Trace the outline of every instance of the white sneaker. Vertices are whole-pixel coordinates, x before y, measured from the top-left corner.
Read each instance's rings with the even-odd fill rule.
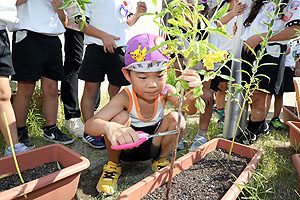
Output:
[[[197,148],[201,146],[203,144],[207,142],[207,140],[206,136],[195,135],[197,136],[194,138],[194,141],[190,149],[192,151]]]
[[[81,120],[81,118],[72,118],[68,120],[66,120],[65,126],[68,130],[71,133],[78,137],[82,138],[83,136],[84,130],[84,126]]]

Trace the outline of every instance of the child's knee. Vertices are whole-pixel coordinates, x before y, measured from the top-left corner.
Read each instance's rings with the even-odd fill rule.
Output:
[[[178,122],[178,117],[179,113],[177,112],[171,112],[164,118],[167,119],[169,127],[169,130],[175,130],[177,128]],[[180,124],[180,128],[182,131],[185,127],[185,120],[183,115],[181,117]]]
[[[1,89],[0,92],[0,101],[3,102],[10,101],[11,92],[9,87],[8,89]]]

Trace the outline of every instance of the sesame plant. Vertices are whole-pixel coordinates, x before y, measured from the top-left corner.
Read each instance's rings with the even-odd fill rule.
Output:
[[[230,35],[226,32],[224,24],[220,27],[216,28],[210,24],[216,23],[223,24],[218,20],[229,10],[229,4],[223,8],[217,7],[216,11],[212,15],[211,19],[207,18],[200,12],[204,10],[204,5],[198,5],[198,0],[194,0],[194,5],[192,6],[185,0],[174,0],[168,4],[165,0],[164,1],[167,7],[159,13],[148,13],[148,15],[155,15],[155,19],[160,19],[160,21],[154,21],[167,36],[173,38],[150,50],[149,53],[167,44],[167,48],[164,52],[166,55],[171,54],[176,54],[167,65],[171,65],[176,61],[179,65],[179,69],[173,68],[166,70],[170,72],[168,76],[168,82],[176,86],[176,95],[179,97],[180,103],[178,110],[179,113],[186,108],[182,106],[182,99],[192,92],[196,100],[195,105],[203,114],[205,107],[205,102],[201,99],[203,83],[218,76],[233,81],[232,77],[225,76],[220,74],[220,69],[225,65],[228,60],[233,59],[231,54],[226,58],[227,52],[219,49],[213,45],[209,43],[205,36],[209,33],[212,34],[220,34],[230,38]],[[252,66],[252,75],[241,69],[242,73],[246,73],[250,78],[250,83],[231,85],[235,88],[234,97],[241,92],[243,98],[243,102],[240,106],[240,111],[238,121],[236,125],[228,158],[228,162],[231,155],[236,134],[243,111],[246,109],[247,102],[251,105],[251,97],[256,89],[257,90],[267,93],[269,92],[259,88],[259,78],[265,75],[257,74],[257,70],[261,66],[260,61],[264,55],[266,55],[265,49],[269,39],[277,33],[272,31],[276,16],[278,16],[281,4],[279,0],[275,0],[275,9],[272,15],[267,13],[270,18],[268,25],[268,32],[265,37],[257,32],[262,39],[261,45],[261,49],[256,53],[250,46],[246,44],[256,57],[256,61],[252,64],[240,59],[235,59],[236,62],[246,62]],[[202,62],[206,70],[197,71],[197,73],[204,76],[200,85],[191,90],[188,87],[188,83],[180,79],[175,76],[175,71],[181,72],[183,68],[180,63],[178,56],[180,54],[186,58],[185,69],[188,69],[196,65],[197,63]],[[174,145],[168,181],[166,198],[169,199],[169,193],[171,186],[172,177],[179,136],[178,134]],[[172,27],[166,27],[162,18],[168,13],[171,17],[168,22]],[[214,71],[214,64],[221,62],[222,66],[218,70]],[[181,119],[181,115],[179,115],[177,128],[179,134],[179,124]],[[152,1],[156,5],[157,1]],[[201,38],[196,38],[199,34]],[[219,1],[217,1],[219,6]]]
[[[194,97],[197,99],[195,103],[196,108],[202,113],[204,112],[206,106],[204,101],[201,97],[202,93],[203,83],[218,76],[218,75],[229,80],[233,80],[230,77],[221,75],[221,69],[231,57],[226,58],[227,52],[219,49],[208,42],[207,37],[210,34],[221,34],[230,37],[223,26],[216,28],[210,24],[216,21],[226,13],[230,6],[228,6],[214,13],[211,19],[208,19],[201,11],[205,10],[203,5],[198,5],[198,0],[194,0],[194,5],[192,5],[185,0],[175,0],[168,4],[165,0],[167,7],[160,13],[148,13],[145,15],[155,15],[154,19],[160,19],[161,23],[154,21],[159,27],[163,31],[167,34],[167,37],[171,37],[176,39],[170,39],[151,49],[148,53],[150,53],[167,44],[167,47],[163,54],[176,54],[167,65],[171,65],[176,61],[179,65],[179,69],[171,68],[166,71],[169,71],[168,82],[176,86],[176,92],[175,96],[179,97],[180,104],[178,109],[178,113],[182,113],[183,110],[188,108],[182,106],[183,99],[192,92]],[[190,90],[187,82],[175,76],[175,72],[182,72],[184,68],[182,67],[178,56],[179,54],[184,56],[186,58],[185,69],[188,69],[194,66],[200,62],[202,62],[206,70],[200,70],[196,72],[204,77],[199,85]],[[168,181],[166,198],[169,199],[174,163],[176,157],[179,134],[177,134],[176,141],[173,150]],[[168,21],[172,26],[167,28],[161,19],[168,13],[171,17]],[[222,61],[222,65],[218,70],[214,72],[214,64]],[[182,115],[178,115],[178,120],[177,131],[180,132],[179,127]],[[152,1],[156,5],[157,1]]]
[[[84,12],[86,8],[85,9],[85,4],[89,4],[92,3],[91,1],[87,0],[64,0],[64,4],[58,8],[61,9],[65,9],[70,8],[76,6],[76,7],[78,11],[68,17],[70,18],[74,18],[75,16],[75,21],[77,22],[81,22],[80,26],[80,30],[82,30],[84,26],[87,26],[86,17],[85,12]],[[81,17],[76,17],[79,16]]]

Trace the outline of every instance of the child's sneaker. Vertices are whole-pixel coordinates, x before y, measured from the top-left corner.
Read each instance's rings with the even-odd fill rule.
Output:
[[[106,193],[110,195],[114,193],[117,187],[117,182],[119,177],[121,173],[121,165],[114,162],[110,161],[108,163],[104,165],[102,174],[100,178],[96,187],[97,191],[100,193]]]
[[[72,137],[68,136],[62,132],[55,126],[54,127],[48,128],[44,128],[44,133],[43,135],[45,140],[51,142],[56,143],[63,144],[65,145],[70,144],[74,142],[74,139]]]
[[[153,160],[152,165],[152,170],[155,172],[165,167],[171,163],[166,159],[168,158],[160,158],[157,160]]]
[[[177,149],[178,150],[183,150],[184,148],[183,138],[178,142]]]
[[[192,151],[197,148],[203,144],[207,142],[207,138],[204,136],[197,135],[196,137],[195,135],[194,141],[190,149],[192,150],[190,151]]]
[[[217,122],[218,128],[222,129],[224,127],[224,123],[225,119],[224,118],[220,118]]]
[[[252,144],[258,139],[257,136],[246,128],[245,128],[244,132],[239,134],[239,135],[236,136],[235,141],[235,142],[246,145],[250,145]]]
[[[30,150],[27,146],[24,146],[26,145],[22,143],[18,143],[14,145],[14,150],[16,154],[19,153],[24,152]],[[6,147],[5,149],[4,156],[8,156],[13,154],[12,153],[11,147]]]
[[[272,118],[270,122],[270,125],[276,130],[282,130],[283,129],[283,125],[279,118],[277,117],[273,118]]]
[[[84,133],[83,138],[82,137],[83,142],[84,142],[90,145],[90,146],[94,148],[99,149],[105,148],[105,144],[103,138],[103,136],[99,136],[97,137]]]
[[[23,128],[21,130],[19,129],[17,130],[19,143],[22,143],[30,149],[32,149],[36,146],[35,145],[30,138],[28,134],[28,132],[27,127]]]
[[[68,120],[67,121],[66,119],[65,126],[68,130],[71,133],[80,138],[84,137],[83,136],[84,128],[83,122],[82,124],[81,118],[72,118]]]

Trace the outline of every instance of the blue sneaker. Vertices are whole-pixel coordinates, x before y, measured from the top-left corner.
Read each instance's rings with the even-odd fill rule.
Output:
[[[184,148],[183,138],[178,142],[177,149],[178,150],[183,150]]]
[[[27,146],[24,146],[26,145],[22,143],[18,143],[14,145],[14,150],[16,154],[19,153],[24,152],[30,150]],[[4,156],[8,156],[13,154],[12,153],[11,147],[6,147],[5,149]]]
[[[83,142],[87,143],[88,144],[92,147],[98,149],[100,149],[105,148],[105,144],[103,140],[102,141],[103,137],[101,136],[97,136],[99,137],[92,136],[88,134],[84,133],[83,137],[82,138]]]
[[[204,136],[197,135],[194,139],[194,141],[190,149],[192,150],[190,151],[192,151],[197,148],[203,144],[207,142],[207,138]]]

